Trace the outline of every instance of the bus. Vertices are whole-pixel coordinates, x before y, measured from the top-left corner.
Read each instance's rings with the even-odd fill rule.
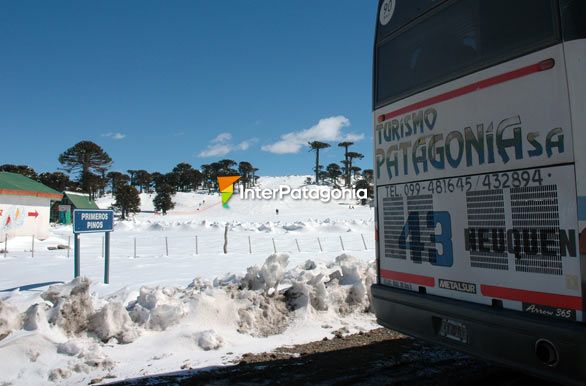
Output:
[[[372,287],[373,304],[379,324],[400,332],[475,355],[551,380],[567,384],[586,384],[586,322],[584,313],[586,277],[586,0],[379,0],[376,22],[373,68],[374,163],[376,200],[377,282]]]

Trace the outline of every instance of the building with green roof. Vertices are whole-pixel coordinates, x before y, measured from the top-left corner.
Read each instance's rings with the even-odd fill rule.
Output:
[[[51,213],[51,220],[64,224],[70,224],[71,222],[73,210],[78,209],[99,209],[96,203],[92,200],[88,194],[77,192],[65,191],[63,193],[63,197],[58,203],[54,204]]]
[[[63,194],[43,184],[22,175],[16,173],[4,172],[0,172],[0,241],[3,241],[6,236],[10,237],[17,236],[34,236],[38,238],[47,238],[49,227],[51,202],[61,200],[63,196]]]

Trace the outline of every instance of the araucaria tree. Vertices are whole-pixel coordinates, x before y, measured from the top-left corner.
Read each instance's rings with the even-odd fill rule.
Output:
[[[353,160],[356,159],[363,159],[364,157],[364,155],[360,153],[354,152],[348,152],[347,155],[348,160],[349,158],[349,163],[347,167],[348,173],[353,170]],[[348,174],[349,176],[351,175],[349,174]]]
[[[126,219],[129,213],[135,213],[140,211],[140,198],[137,189],[133,186],[128,185],[124,185],[117,188],[115,196],[116,200],[113,206],[119,210],[120,210],[122,220]]]
[[[336,184],[336,182],[338,178],[342,173],[338,164],[334,163],[330,163],[326,168],[327,175],[330,179],[332,183],[332,184]]]
[[[246,161],[243,161],[239,163],[238,168],[241,179],[240,181],[242,185],[242,189],[244,190],[252,185],[253,181],[253,177],[252,176],[254,169],[254,168],[251,163]]]
[[[173,209],[175,205],[172,200],[172,196],[174,192],[173,186],[166,184],[162,184],[164,185],[159,186],[155,197],[153,200],[155,210],[161,211],[165,216],[169,210]]]
[[[79,180],[82,190],[89,193],[96,190],[92,183],[97,181],[92,174],[102,175],[104,171],[108,170],[112,164],[112,160],[108,154],[98,145],[90,141],[82,141],[67,150],[59,156],[59,162],[63,165],[63,169],[70,173],[75,172],[79,172]]]
[[[347,187],[350,187],[350,171],[349,166],[351,162],[350,161],[348,157],[348,148],[354,144],[353,142],[348,141],[344,141],[338,144],[338,146],[344,148],[344,154],[345,158],[343,163],[344,165],[344,173]]]
[[[186,192],[196,190],[201,183],[203,179],[203,175],[199,170],[195,169],[188,163],[183,162],[176,165],[173,169],[167,176],[167,183],[171,184],[175,191]]]
[[[138,186],[141,194],[144,191],[149,192],[151,183],[152,181],[152,175],[145,170],[137,170],[135,176],[135,186]]]
[[[0,171],[3,172],[8,172],[20,174],[30,178],[34,180],[37,180],[38,178],[37,174],[34,169],[26,165],[25,165],[4,164],[0,166]]]
[[[319,158],[319,153],[321,149],[329,148],[331,145],[328,144],[323,142],[317,141],[313,141],[308,143],[309,147],[310,147],[310,151],[315,151],[316,153],[315,172],[315,178],[316,184],[319,184],[320,171]]]
[[[373,184],[374,177],[374,173],[373,169],[364,169],[362,173],[364,178],[368,183],[369,184]]]
[[[112,194],[115,195],[118,188],[118,187],[123,186],[129,184],[130,180],[129,176],[120,172],[114,171],[108,173],[106,177],[107,181],[110,185]]]
[[[68,190],[75,190],[75,183],[72,182],[66,174],[59,172],[47,172],[41,173],[38,177],[38,181],[60,192]]]

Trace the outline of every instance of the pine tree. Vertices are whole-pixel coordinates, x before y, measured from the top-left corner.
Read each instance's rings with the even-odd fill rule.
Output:
[[[238,175],[238,171],[235,168],[237,164],[234,160],[226,159],[224,159],[217,162],[218,167],[218,171],[217,175],[222,176],[231,176]]]
[[[136,184],[139,188],[141,194],[144,190],[145,191],[149,192],[150,188],[150,185],[152,181],[152,175],[145,170],[137,170],[136,173],[135,178]]]
[[[363,170],[362,174],[364,178],[369,184],[373,184],[374,173],[373,169],[367,169]]]
[[[68,176],[63,173],[59,172],[47,172],[41,173],[38,177],[38,181],[60,192],[71,190],[75,189],[75,184],[70,180]]]
[[[339,165],[335,163],[330,163],[326,168],[327,175],[331,180],[332,184],[336,184],[338,177],[343,174],[342,173]]]
[[[320,172],[319,174],[320,169],[319,160],[319,153],[321,149],[329,148],[331,145],[328,144],[323,142],[318,141],[308,142],[309,148],[310,146],[310,151],[315,151],[316,153],[316,159],[314,171],[315,171],[315,176],[316,184],[319,184],[320,176]]]
[[[348,166],[351,162],[349,161],[348,154],[348,148],[354,144],[354,143],[349,141],[345,141],[338,144],[339,147],[343,147],[345,150],[344,152],[345,158],[343,163],[345,167],[344,172],[347,187],[350,187],[350,170]]]
[[[111,187],[111,192],[115,195],[118,188],[118,187],[123,186],[129,184],[130,180],[129,176],[120,172],[114,171],[113,172],[109,172],[106,176],[107,183],[109,183]]]
[[[93,172],[99,175],[111,167],[112,160],[108,154],[98,145],[90,141],[82,141],[67,150],[59,156],[59,162],[63,165],[63,169],[70,173],[75,172],[79,172],[79,181],[83,191],[88,192],[92,190],[91,182],[96,180],[92,176]]]
[[[260,171],[259,170],[258,168],[253,168],[252,171],[252,184],[253,186],[256,185],[256,182],[259,177],[260,176],[256,176],[256,172]]]
[[[115,196],[116,200],[114,206],[116,208],[120,210],[121,214],[121,219],[124,220],[131,212],[135,213],[140,211],[140,199],[139,194],[137,190],[134,186],[126,185],[118,187]]]
[[[176,206],[172,200],[172,194],[174,193],[174,189],[168,184],[160,185],[154,200],[153,198],[153,203],[156,211],[161,211],[165,216],[168,211],[174,208]]]
[[[155,189],[155,191],[158,190],[158,187],[163,185],[166,183],[166,179],[165,175],[159,172],[153,172],[151,175],[151,187]]]
[[[349,162],[348,167],[347,165],[348,176],[350,176],[350,173],[353,169],[353,160],[356,159],[363,159],[364,157],[364,155],[360,153],[356,152],[348,152],[347,155]],[[352,184],[350,183],[348,186],[349,186]],[[352,179],[348,180],[351,181],[351,180]]]
[[[130,169],[126,171],[130,177],[130,185],[132,186],[136,186],[136,176],[137,170]]]
[[[238,164],[239,173],[241,177],[240,181],[242,185],[243,190],[251,186],[252,178],[252,174],[254,169],[251,163],[246,161],[243,161]]]
[[[102,192],[103,192],[107,184],[107,180],[99,175],[89,172],[82,175],[82,180],[85,182],[86,186],[85,192],[89,194],[92,199],[94,199]]]
[[[188,163],[178,163],[173,169],[169,176],[168,183],[172,184],[175,191],[187,192],[197,190],[198,186],[201,184],[204,177],[202,173],[198,170],[194,168]]]
[[[352,166],[351,170],[354,181],[355,179],[356,181],[356,177],[357,173],[358,173],[363,169],[357,166]]]
[[[5,164],[0,166],[0,172],[8,172],[20,174],[24,176],[28,177],[34,180],[37,180],[38,176],[34,169],[26,165],[21,165]]]

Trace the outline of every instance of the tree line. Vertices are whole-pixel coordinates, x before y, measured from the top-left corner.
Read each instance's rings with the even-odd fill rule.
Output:
[[[58,158],[61,167],[59,171],[38,173],[28,165],[0,164],[0,171],[19,173],[61,192],[66,191],[74,191],[88,193],[92,199],[103,196],[108,192],[112,193],[116,200],[114,207],[120,210],[123,220],[130,213],[138,212],[140,205],[140,193],[156,193],[153,202],[155,209],[164,214],[175,207],[171,196],[178,192],[189,192],[203,189],[209,192],[218,191],[217,176],[240,175],[239,185],[242,190],[256,185],[258,168],[246,161],[237,162],[230,159],[224,159],[194,168],[191,164],[183,162],[176,165],[170,172],[162,173],[157,171],[151,172],[141,169],[132,169],[125,172],[117,171],[110,171],[113,162],[110,156],[98,145],[90,141],[81,141],[63,152]],[[365,155],[348,150],[355,143],[348,141],[340,142],[337,146],[344,149],[344,158],[339,164],[331,163],[324,168],[320,163],[320,151],[332,146],[327,143],[318,141],[308,142],[310,151],[315,151],[315,181],[308,179],[307,183],[324,183],[328,182],[338,188],[340,181],[348,188],[366,188],[372,196],[373,169],[364,170],[353,164],[354,160],[363,159]]]
[[[372,185],[373,181],[373,169],[367,169],[363,170],[354,164],[354,160],[360,160],[364,158],[363,154],[348,150],[355,143],[348,141],[344,141],[337,144],[337,146],[344,149],[344,159],[340,161],[340,164],[335,163],[331,163],[324,168],[320,163],[320,150],[332,147],[329,143],[318,141],[313,141],[308,143],[309,151],[315,151],[315,165],[313,169],[315,176],[315,183],[319,184],[328,180],[332,185],[338,185],[338,181],[341,177],[344,186],[351,189],[354,180],[356,188],[368,186]]]
[[[90,141],[81,141],[63,152],[58,158],[61,165],[61,171],[38,173],[30,166],[8,164],[0,165],[0,171],[18,173],[44,184],[58,191],[74,191],[88,193],[92,199],[105,195],[109,190],[117,200],[114,205],[121,213],[122,218],[139,211],[140,201],[139,193],[157,193],[153,201],[156,210],[165,213],[174,207],[172,196],[177,192],[188,192],[206,188],[209,192],[217,190],[217,176],[240,175],[239,184],[243,190],[255,185],[258,178],[256,174],[259,169],[253,166],[250,162],[244,161],[238,163],[234,160],[226,159],[202,165],[199,169],[185,162],[179,163],[169,172],[165,173],[142,170],[110,171],[113,162],[110,156],[98,145]]]

